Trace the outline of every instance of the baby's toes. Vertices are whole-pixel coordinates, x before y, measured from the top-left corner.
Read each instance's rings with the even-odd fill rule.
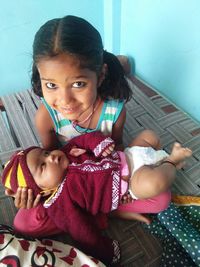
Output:
[[[192,150],[188,148],[185,148],[185,155],[186,157],[190,157],[192,154]]]
[[[177,142],[174,143],[174,148],[181,148],[181,144]]]

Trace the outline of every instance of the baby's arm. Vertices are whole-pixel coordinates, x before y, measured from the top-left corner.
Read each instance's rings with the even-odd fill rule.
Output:
[[[105,156],[111,153],[114,148],[114,141],[108,136],[103,135],[101,132],[97,131],[97,132],[86,133],[86,134],[73,138],[70,142],[71,147],[75,146],[79,148],[82,148],[87,150],[93,152],[96,157]],[[104,152],[104,156],[103,154]]]
[[[69,153],[71,155],[75,157],[77,157],[87,152],[86,151],[86,150],[81,148],[73,147],[72,147]]]

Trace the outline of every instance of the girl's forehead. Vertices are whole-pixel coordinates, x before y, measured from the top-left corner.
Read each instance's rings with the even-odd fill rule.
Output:
[[[44,58],[39,61],[37,65],[38,71],[46,76],[46,74],[49,75],[49,74],[54,76],[54,73],[71,73],[75,75],[75,76],[78,75],[83,74],[89,70],[87,67],[83,67],[80,62],[81,61],[71,56],[61,55],[57,55],[59,56]]]
[[[90,79],[97,78],[97,73],[94,71],[86,67],[84,67],[80,65],[80,61],[75,61],[77,60],[72,57],[65,56],[61,55],[63,56],[58,56],[51,58],[44,59],[38,62],[38,63],[37,67],[40,75],[40,79],[43,80],[54,80],[58,81],[77,78],[83,78]]]
[[[78,68],[80,68],[81,62],[79,58],[78,57],[71,54],[62,53],[55,56],[49,57],[51,56],[42,57],[38,59],[37,64],[39,66],[40,66],[46,63],[59,64],[66,64],[76,66]]]

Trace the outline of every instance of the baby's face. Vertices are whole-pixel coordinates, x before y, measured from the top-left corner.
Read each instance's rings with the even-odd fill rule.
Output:
[[[53,189],[59,185],[62,181],[64,177],[64,175],[69,164],[69,161],[66,156],[63,152],[59,150],[47,151],[43,149],[39,148],[36,148],[32,150],[27,154],[27,164],[34,179],[36,183],[40,188],[44,190],[49,189]]]

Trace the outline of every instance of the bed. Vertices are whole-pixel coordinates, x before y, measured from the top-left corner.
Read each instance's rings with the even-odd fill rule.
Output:
[[[178,171],[176,179],[172,189],[174,196],[172,204],[166,212],[154,217],[154,222],[151,227],[147,227],[141,223],[134,221],[124,221],[115,219],[111,219],[106,234],[118,240],[121,244],[122,260],[122,266],[126,267],[149,266],[180,266],[180,260],[186,259],[182,265],[189,266],[200,266],[200,258],[198,251],[200,252],[200,237],[198,236],[200,227],[199,205],[200,187],[200,124],[195,121],[148,85],[137,77],[130,76],[129,82],[133,92],[133,98],[126,104],[127,112],[127,118],[124,131],[123,139],[125,146],[129,143],[131,139],[144,129],[152,129],[157,132],[161,139],[164,149],[168,152],[171,148],[173,143],[177,141],[189,147],[193,150],[193,155],[188,161],[186,166],[182,170]],[[1,97],[0,110],[0,171],[7,160],[14,151],[25,148],[31,145],[40,145],[40,141],[34,126],[34,115],[41,101],[30,90],[26,90],[17,93]],[[184,221],[183,229],[192,226],[194,229],[188,231],[196,230],[195,240],[194,247],[188,248],[186,244],[181,243],[171,229],[175,226],[169,225],[175,211],[181,216],[179,219]],[[0,186],[0,223],[11,226],[16,209],[11,198],[4,195],[4,189]],[[190,207],[194,208],[192,211],[198,217],[187,216],[183,214],[191,213]],[[170,252],[176,245],[179,249],[174,253]],[[172,263],[167,257],[172,258],[172,254],[175,255]],[[198,253],[193,257],[195,246]],[[167,246],[172,241],[172,248]],[[182,197],[186,195],[191,197],[188,198]],[[183,230],[182,235],[187,234]],[[196,220],[195,225],[192,222]],[[193,221],[189,221],[191,217]]]

